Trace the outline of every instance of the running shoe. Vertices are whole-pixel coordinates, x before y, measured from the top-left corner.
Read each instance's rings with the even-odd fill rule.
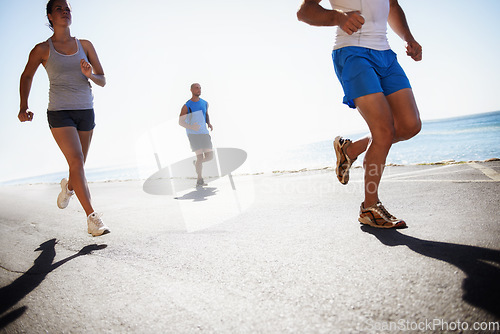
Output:
[[[110,231],[108,227],[104,225],[101,218],[102,214],[99,214],[95,212],[91,214],[90,214],[87,219],[88,227],[88,233],[95,237],[95,236],[99,236],[104,234],[106,233],[110,233]]]
[[[360,216],[358,221],[363,224],[378,228],[405,228],[407,227],[406,223],[402,220],[398,219],[387,211],[380,201],[377,203],[367,208],[364,208],[364,203],[361,204],[360,209]]]
[[[349,180],[349,170],[356,159],[350,159],[348,155],[346,154],[346,150],[352,142],[350,139],[345,139],[340,136],[337,136],[334,141],[333,144],[337,159],[336,164],[336,169],[335,169],[337,177],[341,184],[346,185]]]
[[[57,199],[57,206],[61,209],[63,209],[67,207],[72,196],[73,196],[74,192],[69,190],[67,185],[69,181],[65,178],[63,178],[60,183],[61,187],[61,191]]]
[[[197,182],[197,186],[207,186],[207,182],[206,184],[203,179],[198,179]]]

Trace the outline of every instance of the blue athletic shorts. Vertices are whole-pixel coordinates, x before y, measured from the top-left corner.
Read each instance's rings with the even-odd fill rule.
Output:
[[[95,125],[95,115],[93,109],[87,109],[83,110],[69,110],[51,111],[47,111],[47,116],[50,129],[51,128],[69,127],[70,126],[75,127],[79,131],[90,131],[94,129]]]
[[[386,96],[405,88],[411,88],[409,81],[401,66],[398,63],[396,54],[391,49],[381,51],[360,47],[354,47],[350,46],[334,50],[332,55],[335,71],[344,91],[343,103],[352,108],[356,108],[354,100],[359,97],[374,93],[383,92]]]

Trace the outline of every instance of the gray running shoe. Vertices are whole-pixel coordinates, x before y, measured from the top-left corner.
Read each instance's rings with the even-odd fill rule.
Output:
[[[195,186],[200,187],[207,186],[208,184],[203,181],[205,180],[201,179],[198,179],[197,181],[197,185]]]

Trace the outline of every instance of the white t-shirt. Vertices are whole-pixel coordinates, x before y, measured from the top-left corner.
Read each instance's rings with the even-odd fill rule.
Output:
[[[334,49],[337,49],[348,46],[356,46],[379,50],[386,50],[390,48],[387,38],[387,21],[390,7],[389,0],[330,0],[333,9],[340,10],[344,12],[356,11],[360,11],[365,20],[361,29],[351,35],[349,35],[338,26]]]

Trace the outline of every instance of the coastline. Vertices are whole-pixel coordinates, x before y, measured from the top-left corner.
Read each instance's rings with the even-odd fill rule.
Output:
[[[317,171],[325,170],[334,172],[336,166],[325,166],[323,167],[307,167],[295,169],[281,169],[265,171],[247,172],[240,173],[237,169],[232,175],[235,176],[252,176],[265,175],[288,174],[293,174]],[[500,161],[500,158],[490,158],[483,160],[469,160],[455,161],[454,159],[425,163],[414,163],[404,164],[390,163],[386,164],[386,167],[395,166],[423,166],[427,165],[429,166],[450,165],[457,164],[480,163]],[[62,172],[50,174],[48,175],[58,175],[52,182],[27,182],[23,179],[9,180],[0,182],[0,187],[4,186],[23,185],[30,185],[47,184],[51,185],[58,184],[60,179],[67,176]],[[95,180],[89,179],[88,184],[101,183],[123,182],[138,181],[145,181],[147,177],[128,177],[124,178],[113,178],[102,180]],[[351,169],[362,169],[362,165],[354,165]],[[33,178],[43,178],[44,176],[34,176]],[[118,167],[117,171],[123,170]]]
[[[494,111],[436,120],[423,121],[422,131],[412,140],[399,143],[392,148],[387,158],[388,165],[439,164],[448,161],[465,162],[474,161],[478,162],[490,160],[489,158],[500,158],[500,152],[498,144],[498,134],[500,130],[500,111]],[[248,159],[233,175],[252,174],[256,175],[275,172],[295,172],[326,168],[334,163],[334,157],[330,140],[323,140],[281,149],[269,147],[263,150],[257,148],[248,151]],[[157,171],[157,162],[149,157],[138,157],[134,161],[130,161],[128,165],[112,166],[86,169],[88,182],[103,182],[113,180],[126,180],[145,179]],[[27,177],[6,179],[0,182],[0,186],[9,184],[28,183],[34,184],[41,183],[58,183],[63,177],[67,177],[67,171],[59,171],[54,173]],[[162,152],[162,166],[166,166],[176,161],[170,161],[168,152]],[[357,133],[345,134],[352,139],[363,137],[366,133]],[[353,167],[357,167],[363,163],[359,158]]]

